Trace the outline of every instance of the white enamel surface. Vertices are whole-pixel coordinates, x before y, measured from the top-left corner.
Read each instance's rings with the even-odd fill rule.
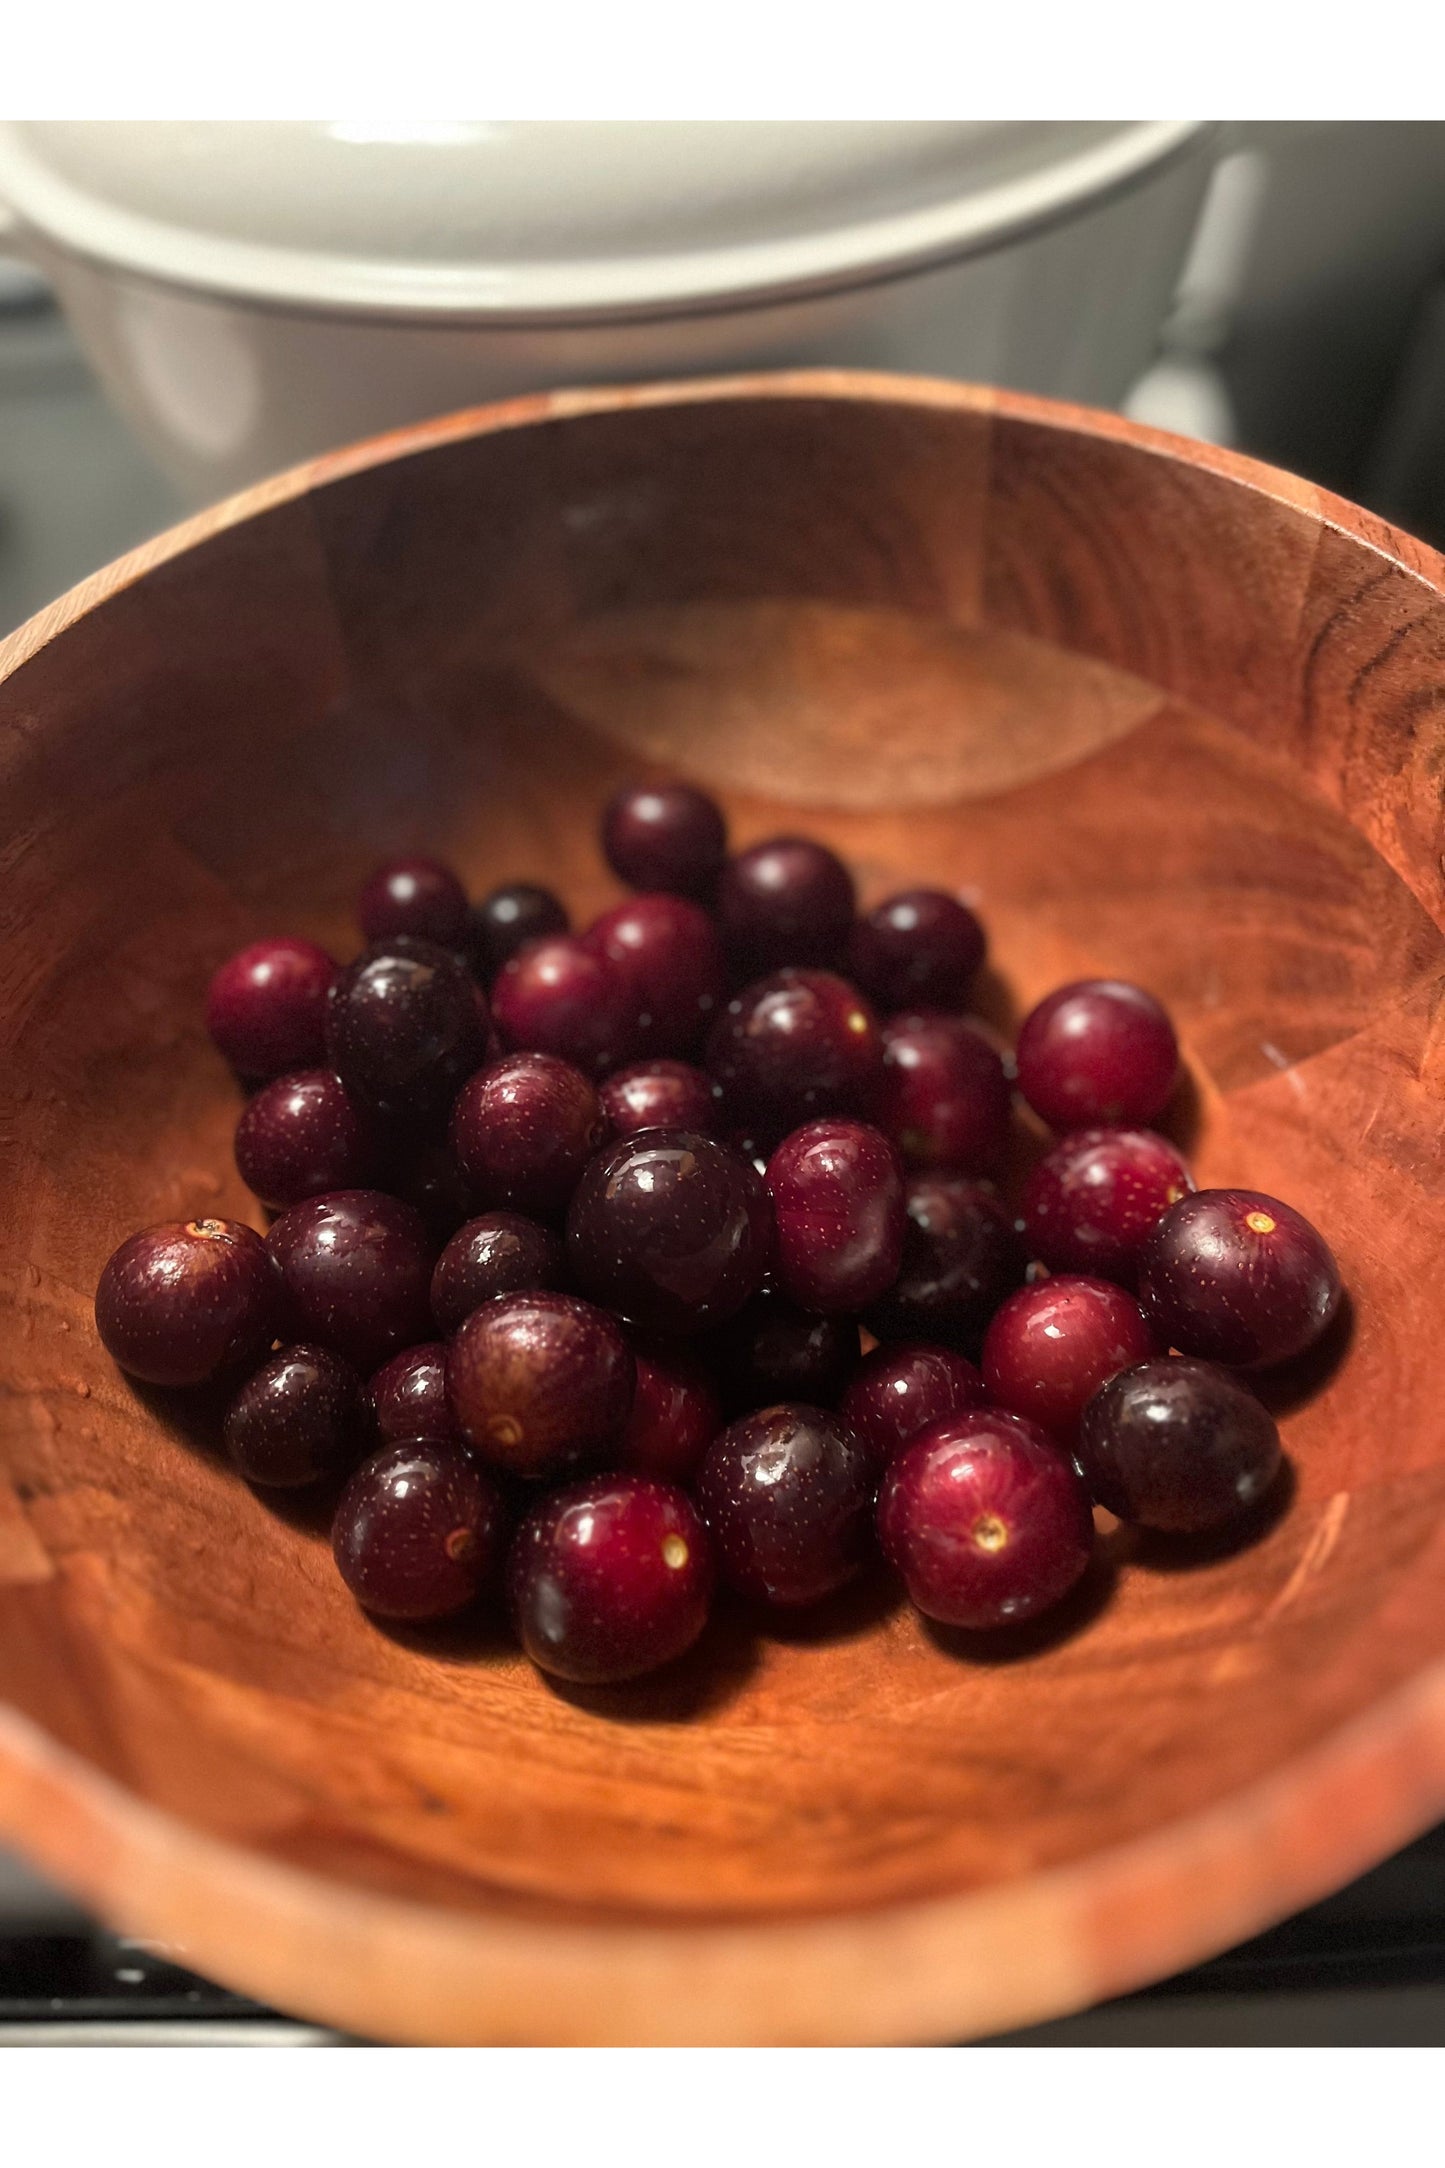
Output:
[[[994,247],[1088,206],[1179,157],[1203,131],[1193,122],[743,122],[13,121],[0,123],[0,200],[8,202],[20,236],[154,280],[219,295],[315,309],[520,319],[672,311],[843,284]]]

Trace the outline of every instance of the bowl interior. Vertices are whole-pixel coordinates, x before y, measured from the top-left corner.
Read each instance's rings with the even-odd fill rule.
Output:
[[[1319,1742],[1445,1650],[1445,1446],[1434,1379],[1442,1235],[1438,740],[1440,601],[1414,571],[1321,520],[1307,492],[1256,489],[1105,422],[958,396],[820,390],[547,410],[316,469],[312,485],[159,560],[23,659],[4,686],[2,1102],[6,1372],[0,1439],[0,1695],[125,1786],[188,1823],[341,1882],[495,1914],[711,1921],[850,1911],[1001,1883],[1090,1855],[1220,1801]],[[89,1304],[101,1262],[133,1226],[202,1210],[258,1219],[229,1155],[238,1098],[199,1022],[206,976],[228,950],[267,931],[299,930],[348,951],[354,886],[379,853],[419,845],[453,858],[476,892],[510,875],[553,881],[583,917],[617,894],[593,841],[607,789],[638,769],[692,775],[719,790],[738,841],[804,823],[849,858],[869,899],[924,881],[975,895],[992,937],[984,1009],[1004,1027],[1061,979],[1114,972],[1154,987],[1181,1021],[1190,1081],[1172,1115],[1204,1182],[1241,1182],[1291,1199],[1328,1232],[1351,1288],[1352,1327],[1282,1405],[1294,1493],[1253,1546],[1168,1554],[1114,1531],[1077,1602],[1025,1646],[964,1646],[875,1586],[774,1637],[727,1611],[694,1657],[654,1681],[589,1695],[550,1688],[485,1624],[425,1638],[368,1624],[343,1591],[315,1521],[262,1504],[177,1410],[126,1385],[96,1345]]]

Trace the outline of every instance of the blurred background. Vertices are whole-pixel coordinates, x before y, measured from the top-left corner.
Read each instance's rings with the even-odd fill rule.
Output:
[[[541,385],[800,363],[915,369],[1055,392],[1248,452],[1309,477],[1445,548],[1445,123],[1189,124],[557,124],[335,123],[0,123],[0,634],[175,517],[307,454],[422,415]],[[1439,1831],[1310,1914],[1180,1980],[1025,2037],[1064,2044],[1424,2044],[1445,2041],[1445,1831]],[[101,1934],[63,1898],[0,1853],[0,2039],[317,2043],[330,2038],[191,1979],[158,1951]]]

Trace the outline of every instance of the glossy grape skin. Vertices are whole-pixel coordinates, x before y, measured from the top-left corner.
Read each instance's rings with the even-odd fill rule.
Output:
[[[288,1071],[316,1066],[325,1058],[325,1025],[328,993],[338,968],[334,959],[314,942],[284,937],[254,943],[228,959],[210,980],[205,1007],[205,1025],[218,1049],[242,1077],[266,1079]]]
[[[456,1439],[460,1436],[446,1392],[446,1346],[440,1341],[430,1341],[401,1350],[378,1369],[369,1381],[366,1397],[371,1426],[376,1437],[387,1443],[419,1438]]]
[[[350,1189],[302,1201],[276,1219],[266,1243],[281,1272],[286,1314],[296,1337],[321,1342],[367,1375],[399,1349],[424,1341],[431,1329],[429,1290],[435,1249],[418,1214],[399,1199],[378,1191]]]
[[[854,987],[831,972],[787,968],[750,984],[727,1004],[708,1037],[706,1067],[721,1087],[729,1122],[751,1128],[771,1145],[807,1120],[830,1114],[852,1114],[868,1119],[883,1073],[883,1041],[876,1017]]]
[[[903,1010],[962,1008],[984,959],[987,941],[977,916],[954,897],[940,890],[914,889],[887,898],[858,920],[849,939],[846,971],[883,1015]]]
[[[536,884],[517,882],[499,886],[471,908],[470,920],[471,945],[477,968],[490,983],[506,963],[532,941],[570,932],[570,921],[566,908],[550,890]]]
[[[739,966],[756,974],[791,965],[830,965],[838,960],[854,921],[856,897],[852,876],[837,855],[807,836],[778,836],[752,846],[727,861],[717,885],[716,910],[723,941]]]
[[[829,1408],[835,1406],[860,1362],[860,1343],[857,1322],[850,1317],[811,1315],[779,1293],[760,1293],[717,1335],[710,1347],[725,1404],[731,1416],[786,1402]]]
[[[331,1069],[311,1069],[277,1077],[249,1098],[238,1119],[234,1144],[236,1166],[246,1184],[266,1206],[278,1212],[310,1196],[336,1189],[371,1186],[381,1166],[382,1150],[373,1121]]]
[[[995,1310],[1022,1278],[1025,1264],[1009,1212],[989,1185],[947,1173],[919,1173],[909,1177],[904,1188],[907,1219],[900,1272],[892,1287],[867,1310],[864,1321],[881,1341],[926,1341],[973,1355]]]
[[[378,867],[364,884],[358,899],[358,918],[366,944],[374,944],[398,935],[410,935],[447,948],[463,948],[468,944],[469,908],[465,889],[452,869],[439,861],[421,857],[393,859]]]
[[[648,893],[635,896],[597,917],[581,937],[584,946],[610,963],[626,981],[632,998],[627,1021],[630,1042],[640,1055],[683,1056],[695,1053],[726,990],[726,963],[713,919],[696,902],[667,893]]]
[[[872,1470],[865,1448],[835,1416],[804,1404],[784,1404],[745,1415],[714,1439],[703,1459],[695,1486],[701,1511],[716,1544],[721,1578],[739,1594],[784,1610],[814,1605],[856,1577],[871,1554]]]
[[[1163,1351],[1136,1300],[1111,1282],[1074,1275],[1055,1275],[1016,1291],[998,1308],[983,1341],[982,1371],[990,1402],[1027,1417],[1063,1441],[1072,1441],[1084,1407],[1110,1376]]]
[[[543,1670],[578,1685],[616,1684],[642,1675],[679,1657],[696,1641],[706,1623],[715,1580],[711,1541],[690,1499],[676,1486],[627,1471],[585,1478],[547,1497],[532,1508],[520,1526],[507,1564],[512,1616],[527,1654]]]
[[[1320,1337],[1338,1312],[1344,1294],[1338,1266],[1322,1236],[1302,1215],[1276,1198],[1250,1190],[1202,1190],[1173,1204],[1152,1229],[1140,1252],[1139,1296],[1163,1343],[1190,1355],[1243,1368],[1271,1367],[1300,1355]]]
[[[511,958],[499,973],[492,988],[494,1017],[504,1044],[513,1050],[542,1052],[570,1062],[590,1077],[600,1077],[635,1056],[635,1001],[629,978],[608,957],[598,954],[575,935],[561,935],[532,942]]]
[[[1187,1162],[1168,1140],[1150,1131],[1091,1129],[1063,1138],[1033,1170],[1022,1197],[1023,1237],[1033,1256],[1054,1272],[1082,1273],[1110,1279],[1130,1288],[1136,1283],[1139,1252],[1145,1238],[1167,1208],[1195,1188]]]
[[[471,1313],[451,1341],[447,1356],[447,1393],[461,1435],[491,1466],[528,1479],[558,1475],[616,1445],[631,1408],[635,1382],[634,1356],[614,1318],[594,1305],[554,1291],[539,1290],[499,1297]]]
[[[724,1322],[758,1289],[768,1268],[772,1241],[771,1209],[764,1186],[752,1167],[726,1147],[695,1132],[651,1130],[620,1140],[593,1157],[574,1194],[567,1221],[568,1266],[582,1291],[647,1331],[687,1334]]]
[[[632,1407],[614,1454],[619,1468],[680,1484],[689,1484],[709,1443],[724,1425],[717,1390],[707,1368],[687,1347],[634,1339],[635,1389]]]
[[[158,1224],[132,1235],[113,1252],[102,1271],[94,1300],[99,1338],[114,1361],[131,1376],[158,1387],[190,1387],[256,1361],[273,1339],[280,1323],[281,1288],[265,1243],[251,1228],[234,1221],[207,1218]]]
[[[1010,1121],[1010,1090],[1002,1059],[983,1034],[962,1018],[938,1012],[910,1011],[891,1017],[883,1028],[883,1067],[873,1117],[894,1142],[907,1165],[983,1176],[997,1171],[1006,1151]]]
[[[1076,1457],[1094,1497],[1122,1520],[1167,1533],[1197,1534],[1226,1526],[1257,1504],[1272,1486],[1282,1462],[1279,1432],[1272,1416],[1241,1382],[1215,1365],[1186,1358],[1152,1359],[1115,1375],[1087,1405],[1080,1428]]]
[[[913,1604],[928,1617],[946,1625],[980,1631],[1023,1622],[1050,1609],[1076,1584],[1089,1563],[1095,1534],[1087,1491],[1071,1463],[1030,1421],[1004,1411],[986,1408],[946,1418],[918,1434],[893,1460],[884,1474],[877,1505],[878,1532],[885,1554],[902,1576]]]
[[[443,1440],[415,1439],[382,1447],[356,1469],[339,1501],[332,1527],[333,1554],[343,1579],[360,1606],[379,1617],[417,1621],[451,1616],[470,1605],[498,1575],[506,1541],[506,1514],[502,1495],[493,1479],[464,1447]]]
[[[354,1370],[325,1348],[300,1344],[274,1352],[237,1392],[224,1418],[224,1444],[241,1473],[253,1484],[282,1488],[301,1488],[343,1473],[356,1459],[364,1437],[364,1407],[361,1381]]]
[[[604,812],[601,831],[604,852],[611,869],[633,889],[665,891],[704,900],[713,894],[726,854],[726,829],[722,814],[712,797],[686,784],[628,785],[615,794]]]
[[[769,1160],[764,1180],[773,1201],[775,1230],[773,1270],[780,1286],[801,1308],[829,1314],[861,1311],[893,1285],[901,1266],[906,1222],[903,1171],[896,1149],[880,1131],[861,1121],[833,1118],[808,1123],[785,1138]]]
[[[385,1118],[427,1123],[445,1113],[463,1080],[487,1059],[493,1044],[486,998],[464,964],[450,950],[401,934],[374,946],[338,975],[328,998],[326,1042],[328,1060],[353,1097]]]
[[[913,1437],[943,1419],[983,1406],[987,1397],[981,1372],[966,1357],[942,1347],[908,1342],[879,1345],[863,1359],[838,1404],[838,1413],[864,1445],[878,1474]]]
[[[552,1230],[515,1212],[496,1210],[471,1219],[450,1239],[438,1260],[431,1281],[431,1308],[439,1330],[450,1334],[481,1304],[498,1296],[527,1290],[560,1287],[565,1271],[565,1251],[561,1238]]]
[[[449,1140],[479,1204],[512,1210],[545,1220],[563,1213],[585,1165],[607,1135],[606,1118],[593,1085],[575,1065],[552,1054],[529,1052],[509,1055],[472,1075],[457,1096],[450,1119]]]
[[[1093,1125],[1146,1125],[1161,1112],[1172,1093],[1179,1067],[1178,1044],[1168,1014],[1153,996],[1130,982],[1086,979],[1055,990],[1032,1010],[1020,1030],[1016,1052],[1018,1087],[1030,1106],[1053,1128],[1064,1133]]]
[[[631,1135],[645,1128],[679,1128],[712,1135],[718,1110],[710,1079],[702,1071],[683,1061],[655,1058],[616,1071],[600,1085],[598,1094],[604,1114],[615,1136]]]

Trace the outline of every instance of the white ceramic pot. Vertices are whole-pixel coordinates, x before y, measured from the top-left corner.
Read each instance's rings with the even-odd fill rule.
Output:
[[[319,450],[437,413],[536,388],[798,364],[875,367],[997,382],[1096,404],[1115,405],[1149,362],[1212,162],[1213,129],[1202,123],[11,122],[0,124],[0,188],[10,249],[30,256],[49,279],[114,401],[175,483],[206,501]]]

